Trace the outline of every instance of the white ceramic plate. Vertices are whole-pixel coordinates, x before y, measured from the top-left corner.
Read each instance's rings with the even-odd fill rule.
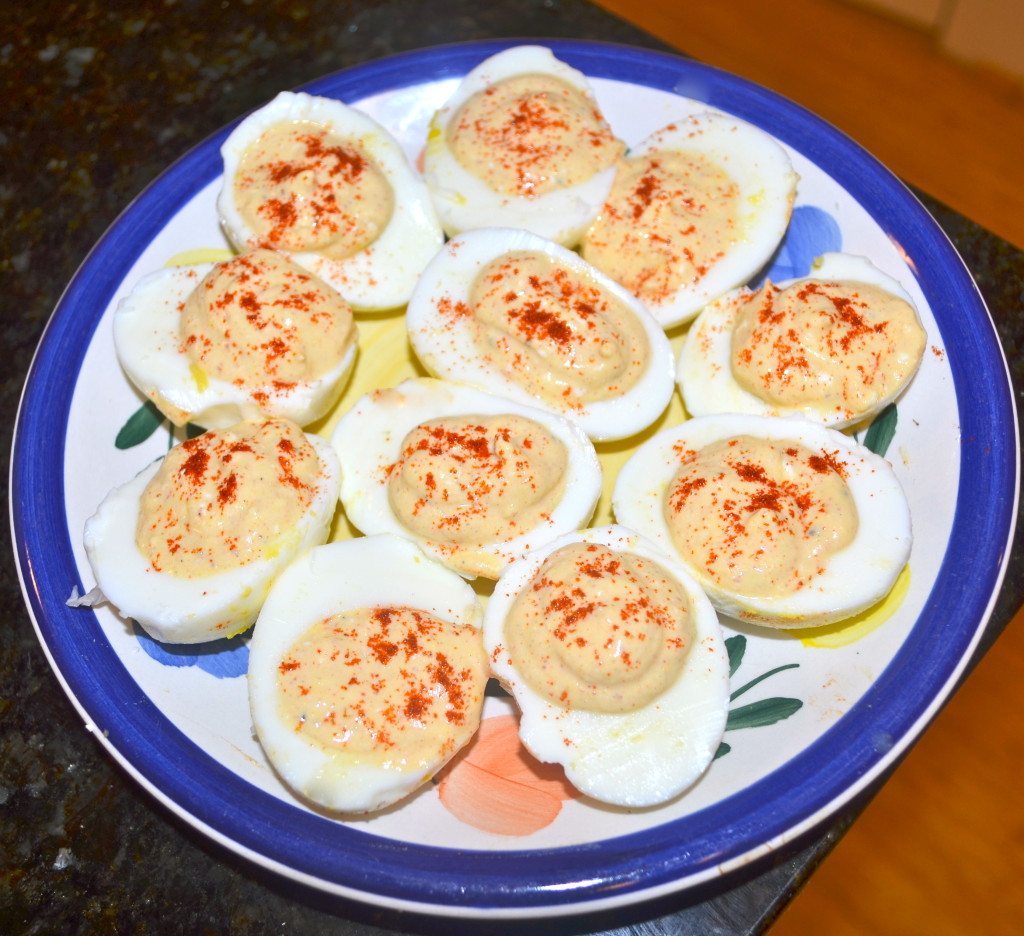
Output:
[[[986,623],[1003,574],[1015,513],[1018,473],[1013,396],[993,325],[967,271],[940,229],[898,180],[850,140],[797,106],[743,80],[673,56],[602,44],[549,42],[556,54],[591,76],[606,117],[626,142],[635,142],[675,118],[711,105],[770,131],[789,149],[801,179],[792,228],[773,266],[773,280],[800,273],[825,249],[862,253],[902,282],[918,304],[930,338],[922,369],[898,405],[895,433],[885,448],[908,492],[916,536],[909,571],[890,606],[857,626],[832,629],[815,637],[727,627],[734,666],[732,720],[721,755],[694,789],[663,808],[636,811],[608,808],[573,796],[556,775],[518,757],[509,701],[497,693],[487,702],[487,742],[411,800],[371,819],[341,822],[301,806],[274,776],[252,735],[245,688],[246,641],[177,650],[155,644],[105,608],[69,608],[64,601],[94,584],[81,544],[83,524],[106,493],[165,451],[171,438],[165,426],[145,435],[146,413],[114,359],[109,321],[113,308],[139,278],[184,252],[226,247],[213,212],[225,129],[177,162],[134,202],[101,240],[65,293],[39,346],[19,413],[12,468],[11,515],[25,598],[53,668],[91,730],[139,781],[190,823],[243,856],[317,889],[385,906],[435,914],[525,917],[603,909],[709,883],[789,843],[833,815],[904,752],[953,689]],[[464,72],[509,43],[487,42],[424,50],[367,64],[317,81],[305,89],[357,104],[389,127],[414,158],[423,144],[427,120]],[[394,382],[414,371],[399,315],[365,322],[360,368],[333,421],[364,387]],[[603,453],[611,474],[622,454]]]

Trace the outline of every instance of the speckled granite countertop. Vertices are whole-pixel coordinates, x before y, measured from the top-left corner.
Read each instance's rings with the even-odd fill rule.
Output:
[[[36,343],[61,292],[92,246],[130,200],[167,165],[210,133],[279,91],[348,66],[403,50],[470,39],[512,37],[599,39],[665,49],[648,35],[580,0],[520,0],[514,3],[298,0],[265,2],[160,0],[114,5],[85,0],[40,14],[8,3],[0,14],[0,84],[6,105],[0,124],[0,240],[3,352],[2,357],[3,451],[9,454],[17,402]],[[5,524],[5,561],[0,568],[4,622],[0,640],[0,932],[17,933],[313,932],[450,931],[450,926],[385,913],[309,893],[249,865],[196,832],[144,792],[89,735],[49,667],[24,608]],[[751,869],[750,878],[723,892],[698,894],[609,916],[552,924],[557,932],[640,932],[633,922],[645,918],[644,934],[761,932],[852,820],[853,810],[802,850]],[[966,219],[921,195],[973,272],[998,326],[1017,386],[1024,386],[1024,254]],[[982,651],[1005,625],[1024,597],[1024,570],[1016,548]]]

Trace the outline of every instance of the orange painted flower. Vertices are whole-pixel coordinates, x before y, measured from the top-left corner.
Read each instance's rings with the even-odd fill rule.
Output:
[[[527,836],[549,825],[558,816],[563,801],[580,795],[565,779],[561,766],[541,763],[523,747],[518,737],[518,723],[515,716],[505,715],[483,720],[475,738],[444,773],[438,787],[440,802],[461,821],[482,830],[508,836]]]

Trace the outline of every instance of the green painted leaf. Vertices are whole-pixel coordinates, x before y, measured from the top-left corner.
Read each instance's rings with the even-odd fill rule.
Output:
[[[731,745],[725,742],[721,742],[713,758],[714,761],[727,754],[731,751]]]
[[[788,718],[801,708],[804,703],[797,699],[776,697],[763,700],[730,710],[727,720],[726,730],[767,726]]]
[[[207,431],[204,427],[191,423],[187,423],[185,428],[186,438],[189,439],[195,438],[203,434]]]
[[[898,419],[896,405],[890,402],[874,419],[866,432],[863,444],[873,452],[879,455],[884,456],[895,434]]]
[[[128,449],[145,441],[166,421],[164,416],[152,401],[146,401],[141,407],[132,414],[119,431],[115,439],[115,446],[119,449]]]
[[[728,638],[725,641],[729,660],[730,670],[730,677],[735,674],[742,662],[746,649],[747,639],[742,633]]]
[[[798,668],[800,664],[794,663],[779,666],[771,670],[752,680],[733,692],[730,696],[730,701],[735,699],[765,679],[782,671],[794,668]]]

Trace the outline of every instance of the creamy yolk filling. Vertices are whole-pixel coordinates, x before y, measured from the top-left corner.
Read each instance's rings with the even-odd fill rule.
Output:
[[[852,541],[858,528],[858,512],[845,478],[845,468],[832,453],[814,451],[798,443],[739,436],[681,453],[681,465],[665,494],[664,513],[673,542],[687,560],[726,591],[751,598],[769,598],[792,594],[811,583],[823,570],[829,558]]]
[[[352,312],[344,298],[328,285],[274,250],[256,249],[216,265],[187,298],[182,309],[179,329],[184,351],[200,371],[252,391],[258,403],[265,404],[273,393],[288,392],[295,384],[313,381],[338,366],[356,338]]]
[[[141,496],[135,542],[155,570],[186,579],[205,577],[272,555],[277,544],[291,536],[312,502],[324,469],[316,452],[297,425],[286,420],[247,421],[221,431],[210,431],[171,448]]]
[[[622,159],[611,191],[602,210],[586,234],[581,249],[583,257],[644,301],[656,304],[674,295],[680,288],[698,282],[737,242],[743,233],[737,229],[740,193],[736,184],[727,173],[704,156],[668,151]]]
[[[606,713],[625,713],[644,707],[666,691],[677,679],[693,642],[695,631],[686,595],[675,579],[656,562],[598,544],[573,543],[553,552],[513,603],[504,625],[504,640],[514,668],[536,693],[559,707]]]
[[[480,632],[472,626],[446,623],[422,611],[406,607],[372,607],[345,611],[315,624],[292,645],[277,667],[278,712],[295,732],[330,755],[342,754],[365,764],[394,770],[421,769],[452,754],[467,742],[478,727],[489,670]]]
[[[469,317],[477,350],[507,377],[533,396],[557,408],[568,410],[621,396],[638,381],[646,369],[650,354],[649,341],[641,323],[631,309],[588,277],[576,273],[545,254],[523,251],[507,253],[488,264],[478,275],[470,292],[468,309],[461,304],[450,313]]]
[[[874,284],[809,280],[781,289],[769,282],[744,298],[736,316],[731,348],[732,373],[739,384],[750,393],[773,404],[855,416],[870,410],[880,401],[896,394],[918,367],[927,339],[914,309],[908,302]]]
[[[470,97],[448,125],[447,144],[458,162],[468,171],[486,182],[493,190],[508,195],[534,197],[585,181],[613,164],[625,147],[616,137],[595,104],[584,92],[555,77],[532,73],[505,79]]]
[[[236,205],[258,245],[294,252],[306,251],[320,253],[335,260],[349,257],[373,243],[385,229],[394,209],[394,193],[388,180],[376,163],[362,151],[359,145],[331,133],[328,129],[310,121],[283,121],[269,128],[243,152],[231,187]]]
[[[403,440],[400,459],[388,468],[388,495],[392,510],[403,525],[423,540],[457,546],[481,546],[509,541],[546,521],[563,496],[568,455],[564,444],[539,423],[521,415],[506,415],[435,419],[418,425]]]

